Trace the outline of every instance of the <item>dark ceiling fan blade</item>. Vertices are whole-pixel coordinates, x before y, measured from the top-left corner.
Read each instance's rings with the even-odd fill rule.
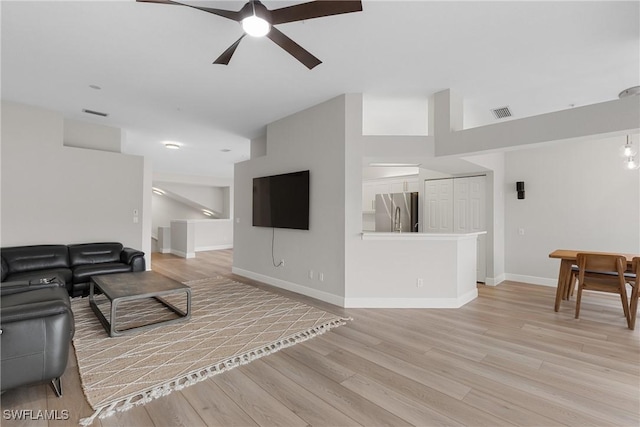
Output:
[[[333,15],[356,12],[362,11],[362,1],[340,0],[321,0],[319,1],[314,1],[277,9],[271,11],[271,24],[274,25],[304,20]]]
[[[239,12],[227,10],[211,8],[207,7],[199,7],[188,5],[184,5],[192,8],[204,11],[210,13],[239,22],[243,19],[243,15]]]
[[[212,8],[195,6],[183,3],[170,0],[135,0],[138,2],[143,2],[163,4],[176,5],[183,6],[203,11],[210,13],[233,20],[238,22],[242,20],[242,16],[240,12]]]
[[[180,3],[176,3],[170,0],[135,0],[138,2],[158,3],[161,4],[178,4]]]
[[[235,51],[243,38],[244,38],[245,34],[243,34],[240,38],[222,53],[212,64],[228,65],[229,62]]]
[[[270,31],[266,36],[305,65],[308,69],[312,69],[323,62],[321,61],[288,37],[274,27],[272,27]]]

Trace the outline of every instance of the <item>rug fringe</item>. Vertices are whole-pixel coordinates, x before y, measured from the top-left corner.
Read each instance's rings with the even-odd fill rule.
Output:
[[[265,347],[253,350],[218,363],[214,365],[191,372],[181,377],[150,389],[94,409],[94,413],[90,417],[79,419],[79,425],[88,426],[92,424],[96,417],[102,419],[113,415],[117,412],[123,412],[143,404],[149,403],[153,400],[205,380],[213,376],[258,359],[325,333],[336,327],[344,325],[353,318],[349,317],[337,319],[275,342]]]

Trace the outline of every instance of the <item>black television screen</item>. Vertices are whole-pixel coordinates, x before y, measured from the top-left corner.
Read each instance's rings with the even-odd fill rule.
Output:
[[[284,174],[254,178],[253,183],[253,226],[309,230],[309,170]]]

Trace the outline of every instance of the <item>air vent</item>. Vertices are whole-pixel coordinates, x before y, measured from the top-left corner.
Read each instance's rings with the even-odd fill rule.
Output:
[[[513,116],[508,106],[504,106],[506,107],[502,107],[491,110],[493,114],[496,119],[501,119]]]
[[[99,116],[103,117],[107,117],[109,115],[106,113],[100,112],[92,110],[85,109],[81,110],[85,113]]]

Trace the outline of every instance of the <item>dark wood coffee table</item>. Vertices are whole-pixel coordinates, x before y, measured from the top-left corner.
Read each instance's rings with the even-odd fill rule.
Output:
[[[146,272],[123,273],[92,276],[90,284],[89,302],[92,309],[109,335],[113,337],[172,323],[186,321],[191,317],[191,288],[181,283],[153,271],[144,271]],[[117,311],[118,305],[124,302],[152,298],[161,303],[161,307],[169,309],[178,315],[177,317],[120,330],[116,327]],[[182,310],[167,301],[163,297],[182,293],[186,294],[186,310]],[[100,309],[99,304],[110,303],[110,318],[108,321]],[[95,300],[99,290],[106,298],[101,301]]]

